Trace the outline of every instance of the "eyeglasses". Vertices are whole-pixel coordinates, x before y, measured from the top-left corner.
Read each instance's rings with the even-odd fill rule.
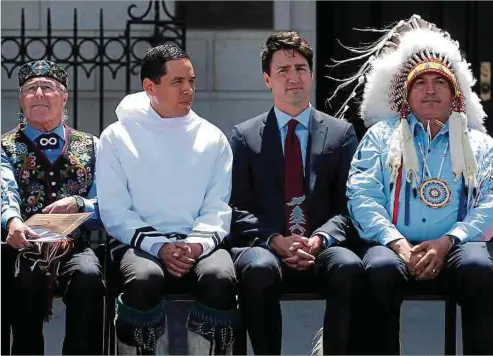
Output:
[[[37,84],[27,85],[21,88],[21,92],[27,94],[35,94],[37,91],[39,87],[44,94],[50,93],[53,93],[60,89],[60,90],[64,90],[63,89],[62,87],[55,84],[47,83],[43,83],[41,84]]]

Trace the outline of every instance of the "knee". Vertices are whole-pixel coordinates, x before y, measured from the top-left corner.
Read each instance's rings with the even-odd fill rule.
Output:
[[[463,261],[459,267],[458,276],[460,289],[472,293],[481,295],[487,292],[490,297],[493,293],[493,260],[479,256],[471,256],[467,261]]]
[[[340,296],[349,297],[354,292],[355,292],[362,286],[366,273],[362,261],[356,256],[353,258],[349,258],[344,261],[332,267],[334,270],[329,269],[325,275],[326,277],[326,283],[329,287],[331,295],[334,292]]]
[[[150,290],[156,289],[160,285],[164,284],[164,272],[158,265],[154,265],[146,264],[147,265],[140,266],[134,269],[130,274],[125,277],[124,284],[124,291],[135,291],[144,294]]]
[[[265,290],[281,283],[280,270],[278,265],[269,261],[260,261],[251,261],[244,267],[241,273],[241,288],[244,293],[253,294],[264,294]]]
[[[356,258],[353,260],[349,260],[338,266],[337,271],[334,275],[333,281],[338,285],[353,284],[359,284],[363,279],[365,275],[365,270],[362,261]]]
[[[376,289],[381,288],[387,286],[393,286],[399,282],[403,277],[400,265],[398,259],[399,257],[396,255],[391,257],[389,256],[376,256],[369,260],[365,261],[365,268],[369,283]]]
[[[123,282],[123,301],[130,307],[138,309],[146,310],[154,308],[162,298],[162,295],[164,287],[164,271],[158,266],[145,265],[146,268],[136,268]]]
[[[70,305],[78,309],[83,310],[86,317],[100,315],[102,315],[103,301],[105,287],[103,280],[102,273],[99,268],[99,264],[91,266],[85,264],[71,275],[68,284],[66,292],[63,296],[63,300],[67,307]]]
[[[198,280],[198,297],[200,302],[205,305],[214,309],[222,310],[233,309],[236,305],[236,276],[233,265],[229,266],[214,266],[201,275]]]
[[[102,273],[98,263],[93,265],[84,265],[71,276],[70,280],[69,289],[74,290],[74,293],[88,297],[94,296],[99,297],[104,289],[104,285]]]

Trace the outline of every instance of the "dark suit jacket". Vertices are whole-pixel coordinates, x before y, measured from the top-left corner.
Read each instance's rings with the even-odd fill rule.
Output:
[[[265,242],[272,235],[278,233],[285,235],[284,184],[284,159],[280,135],[273,107],[270,111],[237,125],[233,129],[231,144],[233,152],[232,187],[231,204],[233,208],[233,219],[228,243],[229,247],[238,246],[249,246]],[[340,242],[345,242],[350,223],[347,214],[346,185],[350,164],[357,145],[357,138],[352,124],[332,117],[314,109],[311,113],[305,166],[305,194],[307,198],[307,212],[311,235],[321,230]]]

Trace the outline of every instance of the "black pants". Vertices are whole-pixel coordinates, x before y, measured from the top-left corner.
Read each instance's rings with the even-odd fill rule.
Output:
[[[196,296],[198,302],[208,307],[218,310],[230,310],[236,308],[236,277],[234,267],[229,253],[221,249],[198,261],[191,272],[181,278],[177,279],[166,271],[161,261],[146,253],[129,247],[121,259],[119,266],[122,286],[122,299],[125,304],[134,309],[147,311],[153,309],[163,298],[165,294],[183,289],[184,285],[191,287]]]
[[[379,329],[374,328],[374,338],[377,354],[400,354],[399,336],[400,328],[400,311],[405,289],[407,283],[416,283],[423,289],[444,291],[449,293],[461,304],[463,348],[464,355],[473,354],[493,354],[493,260],[484,242],[470,242],[453,248],[447,257],[443,268],[436,279],[427,281],[416,281],[411,278],[402,259],[386,246],[369,245],[363,251],[363,262],[367,271],[371,288],[373,304],[370,309],[379,323]]]
[[[103,327],[103,305],[104,287],[101,268],[98,259],[91,248],[90,247],[75,247],[73,255],[61,266],[59,274],[59,290],[63,291],[63,301],[66,306],[66,314],[65,335],[62,353],[67,355],[82,354],[100,355],[102,351]],[[27,264],[23,266],[27,261],[21,258],[20,276],[12,279],[11,304],[8,308],[12,310],[11,319],[13,336],[12,347],[12,354],[44,354],[43,321],[43,314],[36,311],[47,306],[36,304],[37,300],[46,300],[40,293],[44,292],[43,286],[37,283],[41,276],[36,270],[32,271]]]
[[[358,310],[362,307],[361,298],[364,279],[364,270],[362,262],[357,255],[345,247],[335,246],[320,252],[316,257],[315,265],[307,270],[302,272],[291,269],[285,265],[271,252],[263,247],[235,248],[231,251],[237,272],[240,296],[240,305],[243,320],[248,330],[254,353],[258,355],[280,355],[282,339],[282,318],[279,297],[281,291],[295,290],[300,291],[315,291],[322,292],[326,298],[326,307],[324,321],[323,354],[336,354],[361,353],[351,348],[359,343],[357,330],[360,323],[358,319],[361,315]]]
[[[10,355],[11,331],[12,318],[13,314],[12,301],[12,294],[15,258],[17,253],[14,249],[7,245],[1,245],[1,309],[2,313],[1,320],[1,351],[2,355]]]

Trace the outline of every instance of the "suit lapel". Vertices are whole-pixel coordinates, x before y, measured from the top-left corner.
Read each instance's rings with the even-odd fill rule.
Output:
[[[261,149],[263,157],[266,157],[266,162],[267,166],[265,168],[269,171],[273,171],[276,179],[282,188],[284,190],[284,156],[282,150],[282,145],[276,117],[273,107],[269,112],[264,121],[264,125],[260,129],[260,133],[262,145]]]
[[[313,192],[317,175],[316,168],[317,156],[321,156],[325,145],[327,133],[327,126],[323,122],[317,110],[313,109],[310,118],[310,125],[307,146],[307,152],[305,166],[305,191],[311,193]]]

